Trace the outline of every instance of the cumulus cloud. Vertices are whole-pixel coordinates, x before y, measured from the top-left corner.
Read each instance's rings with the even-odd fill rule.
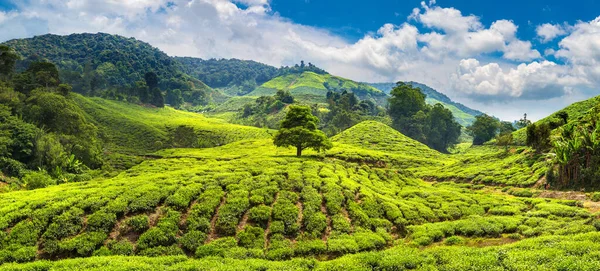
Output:
[[[560,41],[559,44],[560,49],[554,53],[555,56],[566,60],[573,65],[577,67],[577,71],[581,77],[585,77],[593,81],[597,84],[600,83],[600,16],[589,22],[581,22],[573,26],[573,29],[571,33]]]
[[[541,40],[541,41],[545,43],[555,39],[555,38],[563,35],[567,33],[565,28],[563,26],[555,24],[546,23],[536,27],[536,31],[537,35]]]
[[[461,59],[457,72],[452,77],[454,88],[466,94],[477,97],[479,100],[488,101],[508,100],[517,98],[535,100],[540,100],[563,96],[572,92],[574,86],[585,84],[586,82],[580,78],[573,76],[571,71],[568,67],[562,66],[550,61],[532,62],[528,64],[521,64],[514,68],[503,68],[497,63],[491,63],[483,65],[476,59]]]
[[[590,22],[582,22],[568,29],[570,34],[561,41],[556,51],[546,47],[544,54],[567,60],[565,64],[546,61],[531,42],[517,38],[519,27],[512,21],[500,18],[486,26],[477,15],[465,15],[459,9],[436,6],[435,1],[422,2],[420,7],[414,8],[407,21],[399,24],[384,24],[379,30],[353,42],[319,28],[300,25],[280,16],[271,10],[270,0],[38,0],[20,1],[12,0],[17,10],[6,13],[0,12],[0,41],[47,33],[64,34],[87,32],[104,32],[134,37],[146,41],[171,55],[184,56],[251,59],[275,66],[296,64],[301,60],[313,62],[334,74],[361,81],[386,81],[409,80],[419,81],[444,91],[451,96],[463,95],[469,99],[482,102],[518,99],[543,99],[567,94],[577,86],[594,84],[594,78],[600,78],[600,18]],[[545,24],[538,27],[537,35],[545,41],[567,34],[552,28],[566,31],[565,27]],[[486,58],[489,63],[479,63]]]
[[[447,55],[462,57],[471,57],[494,52],[504,52],[503,57],[509,60],[527,61],[539,58],[541,57],[540,53],[532,47],[530,42],[517,39],[516,34],[518,28],[512,21],[506,20],[498,20],[492,23],[489,28],[485,28],[478,17],[473,15],[463,15],[459,10],[452,8],[444,8],[437,6],[431,7],[423,4],[423,10],[415,9],[409,19],[413,19],[434,30],[434,31],[421,35],[419,41],[424,42],[426,47],[425,51],[431,56],[435,55],[430,52],[436,52],[435,56],[440,57]],[[440,29],[441,33],[435,31]]]

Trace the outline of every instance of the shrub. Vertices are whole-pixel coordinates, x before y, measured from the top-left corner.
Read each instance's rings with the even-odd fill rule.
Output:
[[[596,202],[600,201],[600,192],[594,192],[596,193],[592,193],[591,198],[592,201]]]
[[[270,234],[272,235],[277,234],[281,234],[285,233],[285,226],[283,222],[281,221],[272,221],[271,225],[270,226]]]
[[[73,238],[69,239],[59,242],[59,247],[61,251],[74,251],[80,256],[90,256],[98,247],[102,245],[103,241],[108,237],[106,233],[102,232],[86,232]]]
[[[288,260],[293,256],[294,252],[294,250],[290,247],[281,247],[283,248],[271,249],[273,250],[268,250],[265,255],[267,259],[272,260],[279,261],[284,260]]]
[[[126,225],[130,227],[133,231],[138,233],[142,233],[148,229],[149,229],[149,222],[150,224],[149,217],[146,215],[138,215],[130,218],[126,221]]]
[[[314,239],[312,240],[302,240],[298,241],[295,245],[295,249],[294,250],[297,255],[305,255],[303,256],[312,255],[318,255],[323,253],[327,250],[327,246],[326,245],[322,240],[318,239]]]
[[[190,230],[195,230],[207,233],[210,229],[211,225],[209,219],[204,217],[195,217],[189,216],[186,222],[187,229]]]
[[[271,208],[267,206],[263,205],[259,205],[261,206],[256,206],[250,209],[249,212],[249,219],[250,221],[259,225],[264,228],[266,228],[269,219],[271,215]]]
[[[239,245],[246,248],[264,248],[264,229],[257,227],[247,226],[244,230],[238,233]]]
[[[54,185],[56,184],[56,180],[52,179],[49,175],[44,172],[38,171],[33,171],[35,172],[30,172],[26,174],[23,178],[23,181],[26,185],[28,189],[37,189],[46,187],[50,185]]]
[[[158,227],[155,227],[150,229],[141,235],[140,236],[138,242],[137,242],[139,250],[146,250],[144,249],[160,246],[169,246],[176,242],[176,237],[174,233],[168,232]]]
[[[134,245],[130,242],[126,240],[121,240],[121,241],[109,243],[109,247],[112,254],[113,255],[122,255],[126,256],[133,255],[134,249]]]
[[[185,255],[182,249],[180,248],[176,245],[171,245],[173,246],[160,246],[149,248],[147,248],[143,250],[138,253],[140,256],[153,257],[168,256],[181,255]]]
[[[60,239],[77,234],[83,226],[83,220],[82,215],[85,213],[80,209],[76,208],[72,208],[72,209],[61,214],[57,216],[52,219],[53,222],[49,225],[46,231],[43,235],[44,239]]]
[[[23,246],[32,246],[36,245],[39,235],[39,231],[35,225],[30,220],[26,220],[20,222],[14,226],[10,232],[5,240],[6,243],[11,244],[15,244]]]
[[[179,239],[179,241],[182,247],[189,251],[195,252],[199,246],[203,244],[207,237],[206,233],[200,231],[192,230],[194,231],[190,231],[184,235]]]
[[[382,248],[386,243],[385,239],[379,235],[375,233],[371,232],[358,232],[353,235],[354,239],[356,242],[360,251],[376,249]]]
[[[110,232],[115,224],[117,219],[115,213],[107,213],[103,211],[99,211],[94,213],[88,217],[87,225],[89,230],[92,231]]]
[[[326,229],[327,225],[326,217],[323,213],[319,212],[318,212],[314,214],[305,218],[304,217],[304,222],[306,231],[314,237],[320,237],[323,232]]]
[[[229,249],[233,248],[237,246],[237,241],[232,237],[226,237],[215,240],[208,244],[204,245],[198,247],[194,255],[198,258],[209,256],[224,256],[225,251]]]
[[[339,237],[333,238],[328,239],[327,244],[327,251],[330,253],[340,255],[338,254],[354,253],[358,251],[359,247],[357,243],[352,236],[346,235],[340,235]]]
[[[336,214],[331,218],[332,220],[332,228],[334,231],[338,231],[344,233],[349,233],[351,228],[350,222],[342,215],[340,214]]]
[[[455,245],[459,245],[464,244],[464,239],[462,237],[456,236],[453,236],[446,238],[444,242],[445,245],[451,245],[449,246]]]

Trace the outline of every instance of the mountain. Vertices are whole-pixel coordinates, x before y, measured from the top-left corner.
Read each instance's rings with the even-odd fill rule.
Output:
[[[56,64],[59,68],[61,80],[72,85],[75,92],[97,95],[97,91],[109,89],[115,89],[124,95],[131,95],[137,81],[144,81],[144,73],[149,72],[155,72],[159,77],[161,90],[180,89],[183,93],[188,92],[188,101],[193,102],[191,97],[203,96],[207,95],[209,99],[222,100],[223,95],[213,90],[201,81],[185,74],[183,65],[160,50],[147,43],[131,38],[102,33],[92,34],[73,34],[64,36],[50,34],[38,36],[31,38],[10,40],[2,44],[12,47],[22,58],[17,64],[17,70],[23,70],[32,62],[45,60]],[[194,92],[200,91],[206,94],[194,96]]]
[[[466,127],[472,124],[475,120],[475,116],[483,114],[483,112],[470,108],[462,104],[452,101],[450,98],[434,89],[422,84],[415,82],[406,82],[406,83],[418,88],[427,96],[426,101],[429,104],[433,105],[437,103],[440,103],[450,110],[453,114],[459,124]],[[366,83],[389,94],[396,84],[394,83]]]
[[[318,73],[311,71],[306,71],[299,73],[289,73],[275,78],[263,84],[245,96],[269,96],[274,94],[279,90],[289,90],[291,94],[299,100],[311,103],[326,103],[326,95],[329,90],[337,92],[341,92],[345,91],[352,92],[359,98],[363,100],[373,99],[376,104],[383,105],[387,102],[387,95],[382,91],[368,85],[325,73]]]
[[[204,60],[199,58],[187,57],[174,57],[180,63],[184,72],[193,77],[204,82],[210,87],[222,89],[226,94],[234,96],[247,94],[253,90],[258,86],[270,80],[278,75],[280,69],[261,63],[249,60],[227,59],[212,59]]]

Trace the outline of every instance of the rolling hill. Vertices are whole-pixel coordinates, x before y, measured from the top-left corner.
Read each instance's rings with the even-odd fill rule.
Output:
[[[426,101],[427,103],[432,105],[440,103],[451,111],[458,123],[465,127],[472,124],[475,120],[475,116],[483,114],[482,112],[468,107],[456,102],[452,101],[450,98],[434,89],[422,84],[415,82],[406,82],[406,83],[418,88],[427,96]],[[394,83],[366,83],[389,94],[396,84]]]
[[[211,100],[219,102],[225,100],[225,95],[210,88],[201,81],[186,74],[183,65],[163,52],[147,43],[131,38],[102,33],[86,34],[57,35],[49,34],[23,39],[16,39],[1,43],[12,48],[21,56],[21,60],[17,62],[17,70],[24,70],[31,62],[45,60],[56,64],[59,69],[61,80],[72,85],[75,92],[95,95],[97,90],[116,88],[119,92],[125,92],[125,89],[134,87],[136,81],[144,81],[144,73],[149,72],[154,72],[159,76],[161,89],[201,90],[206,93]]]
[[[439,168],[448,158],[376,122],[363,122],[333,138],[334,148],[324,155],[313,152],[304,157],[295,157],[292,149],[274,147],[270,139],[247,139],[212,148],[199,149],[185,148],[159,150],[149,159],[113,177],[53,186],[41,189],[3,194],[0,198],[0,227],[3,239],[0,255],[1,262],[37,262],[26,264],[7,264],[2,267],[12,269],[39,267],[72,268],[162,268],[172,270],[188,268],[207,270],[262,268],[310,269],[329,270],[351,265],[357,270],[369,270],[375,265],[397,270],[406,267],[443,267],[463,269],[470,265],[465,260],[486,261],[477,266],[494,266],[505,260],[494,257],[501,250],[521,257],[506,264],[510,266],[529,264],[532,255],[545,249],[530,247],[553,240],[549,250],[566,249],[556,243],[584,245],[597,238],[596,228],[588,222],[592,214],[585,209],[559,200],[523,198],[488,192],[469,184],[441,183],[433,184],[414,177],[419,168]],[[172,116],[176,111],[158,112],[135,109],[154,123],[162,122],[177,125],[183,121]],[[504,247],[474,248],[480,242],[512,243],[523,238],[532,238]],[[442,257],[443,262],[427,261],[420,257]],[[555,234],[547,237],[535,237],[542,232]],[[114,118],[121,118],[132,113],[125,111]],[[367,138],[361,133],[378,131]],[[119,108],[119,104],[108,103],[107,107]],[[543,266],[553,266],[554,261],[546,261]],[[103,104],[104,101],[93,99],[93,103]],[[459,254],[462,260],[453,260]]]
[[[381,91],[370,86],[343,78],[327,74],[319,74],[311,71],[299,73],[292,73],[274,78],[263,84],[245,96],[269,96],[274,94],[279,90],[289,90],[291,94],[299,100],[311,103],[324,103],[327,91],[331,90],[339,92],[345,91],[352,92],[357,95],[360,99],[373,99],[378,105],[384,105],[387,99],[387,95]]]

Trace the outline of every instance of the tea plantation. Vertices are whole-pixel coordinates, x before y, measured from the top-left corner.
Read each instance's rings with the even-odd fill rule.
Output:
[[[577,201],[515,196],[489,189],[478,183],[529,186],[538,178],[544,163],[524,147],[509,153],[492,146],[473,148],[461,155],[440,154],[378,122],[363,122],[333,137],[334,148],[324,153],[307,151],[303,157],[295,157],[295,149],[275,148],[266,130],[237,126],[168,108],[158,109],[126,106],[118,102],[81,97],[79,102],[92,119],[116,142],[115,149],[130,147],[130,151],[152,151],[152,141],[167,140],[169,127],[190,126],[201,142],[204,130],[216,135],[206,148],[174,148],[157,151],[140,163],[114,176],[26,191],[14,191],[0,195],[0,259],[3,270],[348,270],[594,270],[600,267],[598,222],[595,214]]]

